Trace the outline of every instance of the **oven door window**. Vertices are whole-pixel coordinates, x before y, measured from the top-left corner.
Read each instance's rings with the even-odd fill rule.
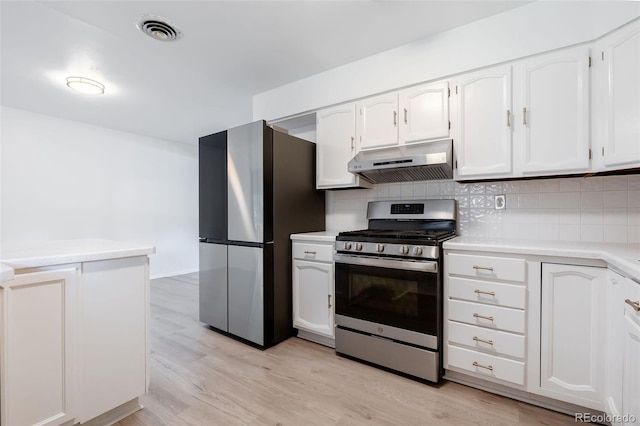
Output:
[[[431,272],[421,272],[337,263],[335,273],[336,313],[341,315],[433,335],[437,334],[440,303],[438,280],[438,274]]]

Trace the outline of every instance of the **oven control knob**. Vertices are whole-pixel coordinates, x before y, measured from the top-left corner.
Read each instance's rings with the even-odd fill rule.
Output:
[[[415,255],[419,256],[423,254],[423,251],[422,247],[414,247],[413,251]]]
[[[356,246],[355,247],[356,251],[360,251],[364,248],[363,247],[361,243],[356,243]]]
[[[406,255],[409,253],[409,248],[407,246],[403,245],[404,246],[401,246],[399,251],[400,251],[401,254]]]
[[[345,242],[344,245],[344,249],[347,250],[351,250],[352,246],[353,245],[349,242]]]
[[[376,248],[377,250],[377,252],[383,252],[385,247],[384,244],[377,244]]]

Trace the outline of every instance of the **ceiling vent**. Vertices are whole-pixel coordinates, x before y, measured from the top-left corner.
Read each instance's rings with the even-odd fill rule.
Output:
[[[137,28],[145,34],[157,40],[164,41],[174,41],[180,39],[182,36],[182,32],[176,28],[174,24],[162,17],[149,15],[145,15],[138,20],[136,24]]]

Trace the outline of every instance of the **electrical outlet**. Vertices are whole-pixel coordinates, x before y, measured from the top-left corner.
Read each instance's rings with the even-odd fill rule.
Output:
[[[501,194],[502,195],[495,195],[494,198],[494,203],[495,209],[505,209],[506,207],[506,200],[505,195]]]

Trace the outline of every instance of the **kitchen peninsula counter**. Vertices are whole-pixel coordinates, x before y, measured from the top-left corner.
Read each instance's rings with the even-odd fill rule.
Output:
[[[605,243],[593,242],[548,241],[540,240],[494,239],[476,237],[469,237],[459,236],[444,243],[442,248],[450,250],[471,250],[481,252],[495,252],[543,256],[600,260],[606,263],[610,268],[618,271],[640,283],[640,244]]]
[[[0,255],[0,262],[7,267],[14,269],[31,268],[82,262],[121,258],[153,254],[155,253],[155,247],[145,244],[98,239],[79,239],[77,240],[61,240],[41,242],[29,242],[3,245]]]
[[[0,255],[1,270],[0,295],[0,426],[46,424],[80,424],[103,425],[111,424],[142,408],[137,399],[147,392],[149,383],[149,255],[156,252],[151,245],[96,239],[5,244]]]

